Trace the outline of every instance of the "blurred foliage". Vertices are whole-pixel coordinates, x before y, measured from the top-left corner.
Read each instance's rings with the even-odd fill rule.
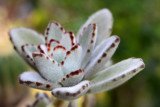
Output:
[[[0,60],[0,107],[9,107],[17,105],[27,93],[27,91],[25,87],[20,86],[20,84],[18,82],[18,75],[23,71],[27,69],[27,67],[25,63],[24,65],[24,61],[20,60],[18,56],[14,54],[15,55],[8,56],[4,56],[2,57],[1,55]]]
[[[112,11],[114,19],[113,34],[120,36],[121,42],[118,49],[113,57],[114,63],[124,59],[131,57],[139,57],[143,59],[146,65],[146,68],[132,79],[123,85],[113,90],[103,93],[95,95],[97,99],[95,107],[152,107],[159,107],[160,97],[160,11],[160,0],[119,0],[121,1],[113,0],[64,0],[15,0],[0,0],[0,10],[2,8],[6,10],[7,17],[3,19],[16,23],[20,23],[21,26],[33,28],[43,34],[45,29],[47,25],[50,20],[55,20],[59,22],[63,25],[66,30],[72,30],[76,34],[81,25],[85,22],[90,15],[96,11],[103,8],[108,8]],[[12,55],[2,63],[3,55],[0,59],[1,63],[0,68],[0,81],[1,85],[4,80],[10,81],[13,86],[14,82],[17,78],[17,74],[25,70],[23,66],[18,61],[14,59],[14,55]],[[7,74],[7,77],[3,76]]]
[[[18,75],[23,71],[27,69],[27,66],[23,63],[25,62],[20,59],[19,58],[17,55],[10,55],[12,56],[0,57],[0,70],[1,68],[0,77],[0,84],[3,86],[8,84],[12,84],[13,86],[16,85],[17,81],[14,80],[15,77],[16,79]]]

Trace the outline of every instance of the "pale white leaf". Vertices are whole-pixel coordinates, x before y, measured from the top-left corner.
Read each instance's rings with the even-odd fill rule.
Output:
[[[78,44],[77,44],[71,48],[72,49],[66,52],[66,56],[64,60],[61,62],[63,63],[61,63],[64,74],[66,75],[73,71],[75,71],[79,69],[80,69],[81,63],[82,49],[80,45]]]
[[[61,38],[63,33],[64,33],[64,28],[58,23],[54,21],[51,21],[48,25],[45,31],[45,38],[46,46],[48,44],[51,39],[56,39],[54,40],[60,41]]]
[[[76,44],[75,34],[74,36],[73,32],[69,31],[68,31],[63,34],[61,39],[60,42],[61,45],[66,46],[64,47],[68,50],[72,49],[70,48]]]
[[[40,53],[47,54],[48,54],[47,51],[47,47],[43,44],[41,44],[37,46],[37,50],[38,49]]]
[[[51,52],[51,57],[57,61],[59,63],[61,63],[64,58],[65,58],[66,54],[66,48],[61,45],[56,45],[58,46],[54,47],[52,54]]]
[[[38,52],[37,46],[32,44],[24,44],[26,45],[22,45],[22,47],[21,47],[23,55],[22,55],[26,61],[27,63],[28,61],[28,64],[36,70],[37,70],[36,65],[35,67],[34,61],[32,55],[33,52]]]
[[[9,35],[10,33],[10,38],[16,50],[21,54],[22,54],[21,46],[27,44],[32,44],[36,45],[40,44],[44,44],[44,39],[43,35],[40,34],[33,30],[27,28],[19,27],[18,28],[14,28],[10,30]]]
[[[139,72],[143,69],[144,69],[145,66],[143,60],[138,58],[131,58],[124,60],[98,73],[100,74],[92,80],[91,81],[91,88],[89,92],[92,93],[97,93],[109,90],[114,88],[122,84],[128,80]]]
[[[56,83],[60,81],[63,77],[64,76],[61,68],[60,64],[56,63],[58,62],[56,61],[55,60],[50,58],[51,57],[44,55],[46,54],[40,53],[33,53],[33,57],[35,62],[35,64],[38,70],[43,77],[49,81],[53,81],[51,82]]]
[[[73,100],[78,98],[84,95],[89,90],[90,86],[90,82],[86,80],[84,81],[83,81],[78,84],[71,87],[65,87],[57,88],[52,90],[52,94],[56,97],[63,100]]]
[[[51,39],[47,45],[47,50],[48,54],[51,54],[52,53],[54,48],[58,45],[60,44],[60,42],[54,39]]]
[[[82,61],[82,68],[84,68],[89,61],[90,59],[91,54],[94,48],[96,41],[97,33],[97,29],[96,24],[89,24],[83,31],[81,35],[78,39],[79,39],[78,42],[79,43],[81,44],[83,50]]]
[[[42,78],[37,72],[27,71],[28,72],[23,72],[23,73],[19,75],[19,82],[24,85],[39,89],[47,90],[51,90],[58,87],[62,87],[58,84],[55,84],[54,82],[54,84]]]
[[[81,81],[82,80],[84,75],[84,71],[82,69],[78,69],[80,70],[73,71],[66,75],[65,76],[61,81],[61,84],[64,86],[71,86],[75,85]]]
[[[79,31],[77,36],[81,36],[80,35],[83,30],[83,28],[84,28],[90,24],[93,23],[97,24],[98,31],[97,33],[98,37],[97,35],[96,45],[98,45],[103,40],[107,37],[109,37],[112,31],[113,20],[112,13],[107,9],[103,9],[98,11],[97,12],[90,16],[86,22],[81,28]]]
[[[86,79],[91,77],[95,74],[104,66],[107,61],[109,61],[112,56],[117,48],[119,44],[120,40],[118,36],[112,36],[106,39],[97,46],[93,52],[92,57],[91,55],[91,60],[90,62],[85,69],[85,77]]]

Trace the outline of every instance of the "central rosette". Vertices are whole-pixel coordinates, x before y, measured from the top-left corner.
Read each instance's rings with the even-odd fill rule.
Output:
[[[84,71],[85,70],[81,69],[82,55],[82,47],[76,41],[74,34],[70,31],[64,31],[63,27],[61,27],[58,23],[54,22],[51,22],[48,26],[46,31],[45,34],[45,44],[34,45],[32,44],[26,44],[22,46],[22,50],[26,55],[27,59],[30,64],[35,64],[36,69],[38,70],[41,76],[45,79],[54,83],[59,83],[63,86],[72,86],[80,82],[82,79],[84,75]]]

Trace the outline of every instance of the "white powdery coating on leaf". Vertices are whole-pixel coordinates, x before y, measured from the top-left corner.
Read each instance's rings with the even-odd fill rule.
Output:
[[[62,36],[61,41],[60,39],[60,44],[64,46],[66,46],[64,47],[68,50],[72,49],[70,48],[76,44],[76,40],[73,32],[69,31],[66,31]]]
[[[71,86],[75,85],[81,81],[83,79],[84,75],[84,71],[82,69],[78,69],[80,70],[73,71],[68,74],[61,80],[61,84],[64,86]]]
[[[25,85],[28,86],[35,88],[47,90],[52,90],[54,88],[60,87],[60,85],[51,83],[52,82],[49,82],[44,79],[36,72],[26,71],[28,72],[23,72],[21,75],[20,73],[19,80],[20,83]]]
[[[52,54],[51,52],[51,57],[54,59],[59,63],[61,63],[61,61],[65,58],[66,54],[66,48],[61,45],[57,45],[53,50]]]
[[[60,64],[56,63],[58,62],[42,53],[33,53],[33,57],[37,68],[42,76],[46,79],[53,82],[54,83],[60,82],[60,81],[63,77],[64,76],[61,68]]]
[[[53,90],[52,89],[52,94],[56,97],[60,99],[67,100],[73,100],[78,98],[82,96],[89,90],[90,86],[90,82],[86,80],[84,81],[83,81],[76,85],[71,87],[65,87],[57,88]]]
[[[78,44],[77,44],[71,48],[71,50],[66,52],[66,56],[64,60],[62,61],[61,66],[62,64],[62,69],[65,75],[66,75],[73,71],[80,69],[81,63],[82,49],[80,45]]]
[[[108,38],[103,41],[95,48],[91,57],[91,60],[89,64],[88,65],[87,67],[86,65],[85,72],[85,79],[87,79],[93,76],[98,72],[100,68],[104,66],[104,65],[112,56],[117,48],[120,41],[119,37],[117,36],[112,36]]]
[[[81,37],[80,35],[78,39],[80,40],[78,41],[81,45],[83,50],[82,59],[82,66],[80,67],[84,68],[85,68],[85,67],[88,63],[90,61],[90,57],[93,50],[94,49],[97,36],[97,28],[96,24],[90,24],[85,28],[84,29],[81,35]]]
[[[37,46],[32,44],[24,44],[26,45],[22,45],[21,50],[22,48],[22,56],[24,56],[24,58],[26,61],[27,62],[35,69],[37,69],[34,63],[34,61],[32,55],[33,52],[38,52]]]
[[[50,54],[53,53],[53,49],[58,45],[60,44],[59,41],[55,40],[56,39],[51,39],[48,44],[45,45],[47,45],[47,49],[48,55],[52,55]]]
[[[45,31],[45,40],[46,44],[50,42],[49,41],[52,39],[56,39],[54,40],[60,41],[61,38],[63,33],[64,33],[64,30],[62,26],[58,23],[54,21],[51,21],[48,25]]]
[[[39,34],[35,31],[31,29],[20,27],[16,28],[14,28],[10,30],[9,35],[10,33],[10,38],[17,51],[21,54],[22,53],[21,46],[25,44],[36,44],[34,45],[42,44],[44,43],[44,39],[43,35]]]
[[[126,60],[124,60],[100,72],[98,76],[94,78],[91,82],[91,87],[90,92],[92,93],[96,93],[106,91],[114,88],[122,84],[132,77],[136,74],[143,69],[144,69],[145,66],[143,60],[138,58],[137,59],[135,58],[130,58]]]
[[[43,44],[41,44],[37,46],[38,49],[40,53],[47,54],[45,55],[49,54],[47,52],[47,47]]]
[[[96,45],[97,45],[103,40],[107,37],[109,37],[112,31],[113,20],[112,13],[107,9],[103,9],[98,11],[97,12],[90,16],[88,20],[86,22],[80,29],[78,33],[78,37],[80,35],[84,27],[86,27],[88,25],[93,23],[97,24],[98,30],[98,34],[97,32],[98,37],[97,38]]]

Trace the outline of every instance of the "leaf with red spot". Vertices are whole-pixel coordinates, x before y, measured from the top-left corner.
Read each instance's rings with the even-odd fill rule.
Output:
[[[89,90],[90,86],[90,82],[86,80],[84,81],[83,81],[79,83],[78,84],[71,87],[65,87],[57,88],[52,90],[52,94],[56,97],[63,100],[73,100],[78,98],[84,95]]]
[[[26,57],[25,59],[35,70],[36,68],[34,64],[34,61],[32,55],[33,52],[38,52],[37,46],[32,44],[24,44],[26,45],[22,45],[21,50],[22,48],[22,54],[23,52],[24,57]]]
[[[38,44],[42,44],[44,43],[44,39],[43,35],[42,35],[31,29],[20,27],[15,28],[11,29],[9,33],[11,41],[16,49],[16,51],[18,51],[21,55],[22,53],[21,46],[27,44],[32,44],[36,45]]]
[[[109,61],[112,56],[117,48],[119,44],[120,40],[118,36],[112,36],[106,39],[97,46],[94,50],[92,55],[91,56],[91,60],[87,67],[85,69],[85,77],[86,79],[91,77],[97,73],[105,64],[108,60]]]
[[[35,62],[35,64],[39,72],[43,77],[49,81],[53,81],[51,82],[56,83],[60,81],[63,77],[64,76],[61,68],[60,64],[56,63],[58,62],[54,60],[42,53],[33,53],[33,57]]]
[[[54,21],[51,21],[48,25],[45,31],[45,38],[46,46],[48,44],[51,39],[56,39],[54,40],[60,41],[61,38],[63,33],[65,32],[62,26],[58,23]]]
[[[31,29],[20,27],[16,27],[18,28],[14,28],[9,31],[10,39],[13,45],[14,45],[14,49],[22,56],[24,60],[36,70],[36,68],[33,64],[31,57],[31,55],[29,55],[22,51],[22,46],[26,44],[35,44],[33,45],[43,44],[45,42],[44,39],[43,35],[42,35]]]
[[[84,71],[82,69],[78,69],[80,70],[73,71],[68,74],[61,80],[61,84],[64,86],[71,86],[75,85],[81,81],[84,75]]]
[[[66,52],[66,56],[64,60],[62,61],[61,66],[62,64],[62,69],[65,75],[66,75],[73,71],[80,69],[81,65],[81,62],[82,50],[81,46],[78,44],[77,44],[71,48],[71,50]]]
[[[73,32],[69,31],[66,31],[62,36],[61,41],[60,39],[60,44],[64,46],[66,46],[64,47],[68,50],[72,49],[70,48],[76,44],[76,40]]]
[[[58,46],[54,47],[53,51],[52,49],[51,57],[59,63],[61,63],[61,61],[65,58],[66,54],[66,48],[61,45],[56,45]]]
[[[38,49],[40,53],[47,54],[47,49],[45,45],[41,44],[37,46],[37,50]]]
[[[98,11],[97,12],[90,16],[88,20],[86,22],[80,29],[77,36],[80,36],[84,28],[88,26],[90,24],[94,23],[97,25],[98,31],[97,33],[98,37],[97,35],[96,45],[97,45],[101,42],[107,37],[109,37],[112,31],[113,20],[112,13],[107,9],[103,9]]]
[[[143,60],[139,58],[130,58],[126,60],[124,60],[108,68],[104,69],[104,70],[99,72],[97,76],[92,80],[91,81],[91,87],[89,92],[92,93],[97,93],[109,90],[114,88],[122,84],[128,80],[139,72],[143,69],[144,69],[145,66]]]
[[[83,51],[82,60],[82,68],[84,68],[88,63],[90,59],[91,54],[95,46],[97,35],[97,28],[96,24],[89,24],[83,31],[81,35],[80,37],[79,35],[78,42],[79,43],[80,43],[82,47]]]
[[[54,39],[51,39],[47,45],[47,52],[50,53],[53,51],[54,47],[55,47],[60,44],[60,42]]]
[[[26,71],[28,72],[23,72],[23,73],[19,75],[19,82],[24,85],[35,88],[39,89],[50,90],[55,89],[53,88],[62,87],[58,84],[55,84],[48,81],[44,79],[36,72]]]

